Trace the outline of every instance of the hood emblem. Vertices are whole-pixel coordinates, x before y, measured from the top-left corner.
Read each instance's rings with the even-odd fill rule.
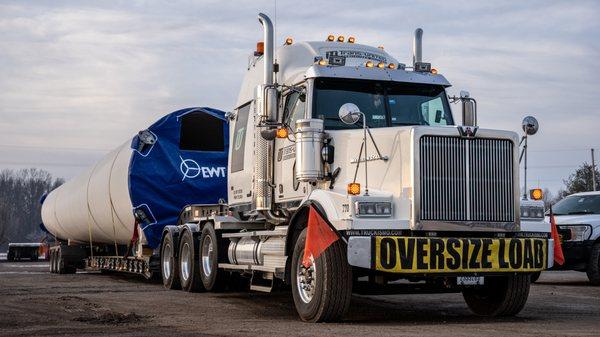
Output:
[[[478,126],[464,126],[460,125],[462,126],[458,126],[458,129],[461,137],[471,138],[475,137],[476,133],[478,129]]]

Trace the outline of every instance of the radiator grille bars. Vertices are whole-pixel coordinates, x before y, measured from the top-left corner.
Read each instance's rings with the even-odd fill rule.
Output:
[[[500,222],[515,222],[514,195],[513,147],[511,140],[495,139],[471,139],[441,136],[423,136],[420,140],[420,163],[421,189],[420,198],[421,210],[420,215],[422,220]]]

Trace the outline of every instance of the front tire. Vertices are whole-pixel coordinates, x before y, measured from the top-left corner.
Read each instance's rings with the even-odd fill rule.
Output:
[[[308,269],[302,265],[307,230],[305,228],[296,241],[291,263],[291,273],[292,293],[296,309],[301,319],[308,322],[329,322],[341,319],[349,308],[352,291],[352,274],[351,269],[347,262],[346,251],[342,241],[338,240],[326,249],[313,263]]]
[[[182,289],[189,292],[203,291],[204,289],[201,282],[199,270],[198,247],[195,236],[189,230],[185,230],[181,237],[179,248],[179,276]]]
[[[600,243],[596,243],[592,248],[586,272],[587,276],[589,280],[592,285],[600,285]]]
[[[212,224],[208,222],[203,229],[200,238],[200,259],[199,263],[200,275],[204,288],[208,291],[212,291],[216,292],[224,290],[227,283],[227,273],[221,269],[218,269],[218,261],[220,256],[227,254],[226,247],[224,251],[221,246],[219,240]]]
[[[167,232],[161,244],[160,261],[161,278],[163,283],[164,287],[168,289],[181,289],[179,274],[179,261],[175,256],[176,248],[175,241],[172,234],[169,232]]]
[[[485,282],[483,286],[475,288],[468,288],[463,290],[463,296],[469,308],[474,314],[482,316],[513,316],[519,313],[524,307],[528,297],[531,281],[530,274],[522,273],[512,275],[485,277]]]

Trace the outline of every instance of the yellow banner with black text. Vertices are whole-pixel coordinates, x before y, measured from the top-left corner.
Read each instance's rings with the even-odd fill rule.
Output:
[[[536,238],[431,238],[412,237],[377,236],[374,240],[374,266],[376,270],[397,273],[451,273],[474,272],[531,272],[543,270],[547,264],[547,240]]]

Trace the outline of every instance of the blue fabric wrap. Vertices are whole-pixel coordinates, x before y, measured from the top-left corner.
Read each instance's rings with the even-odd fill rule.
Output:
[[[159,247],[164,227],[168,225],[176,225],[180,212],[186,205],[195,204],[217,204],[220,199],[226,201],[227,195],[227,171],[229,132],[228,124],[223,111],[209,108],[189,108],[176,111],[165,116],[152,125],[147,129],[156,137],[156,142],[142,151],[138,151],[140,142],[139,135],[133,138],[131,145],[133,151],[129,168],[129,191],[134,213],[141,209],[146,216],[139,224],[143,230],[149,247],[154,248]],[[188,113],[206,113],[223,121],[224,152],[207,152],[180,150],[179,145],[181,118]]]

